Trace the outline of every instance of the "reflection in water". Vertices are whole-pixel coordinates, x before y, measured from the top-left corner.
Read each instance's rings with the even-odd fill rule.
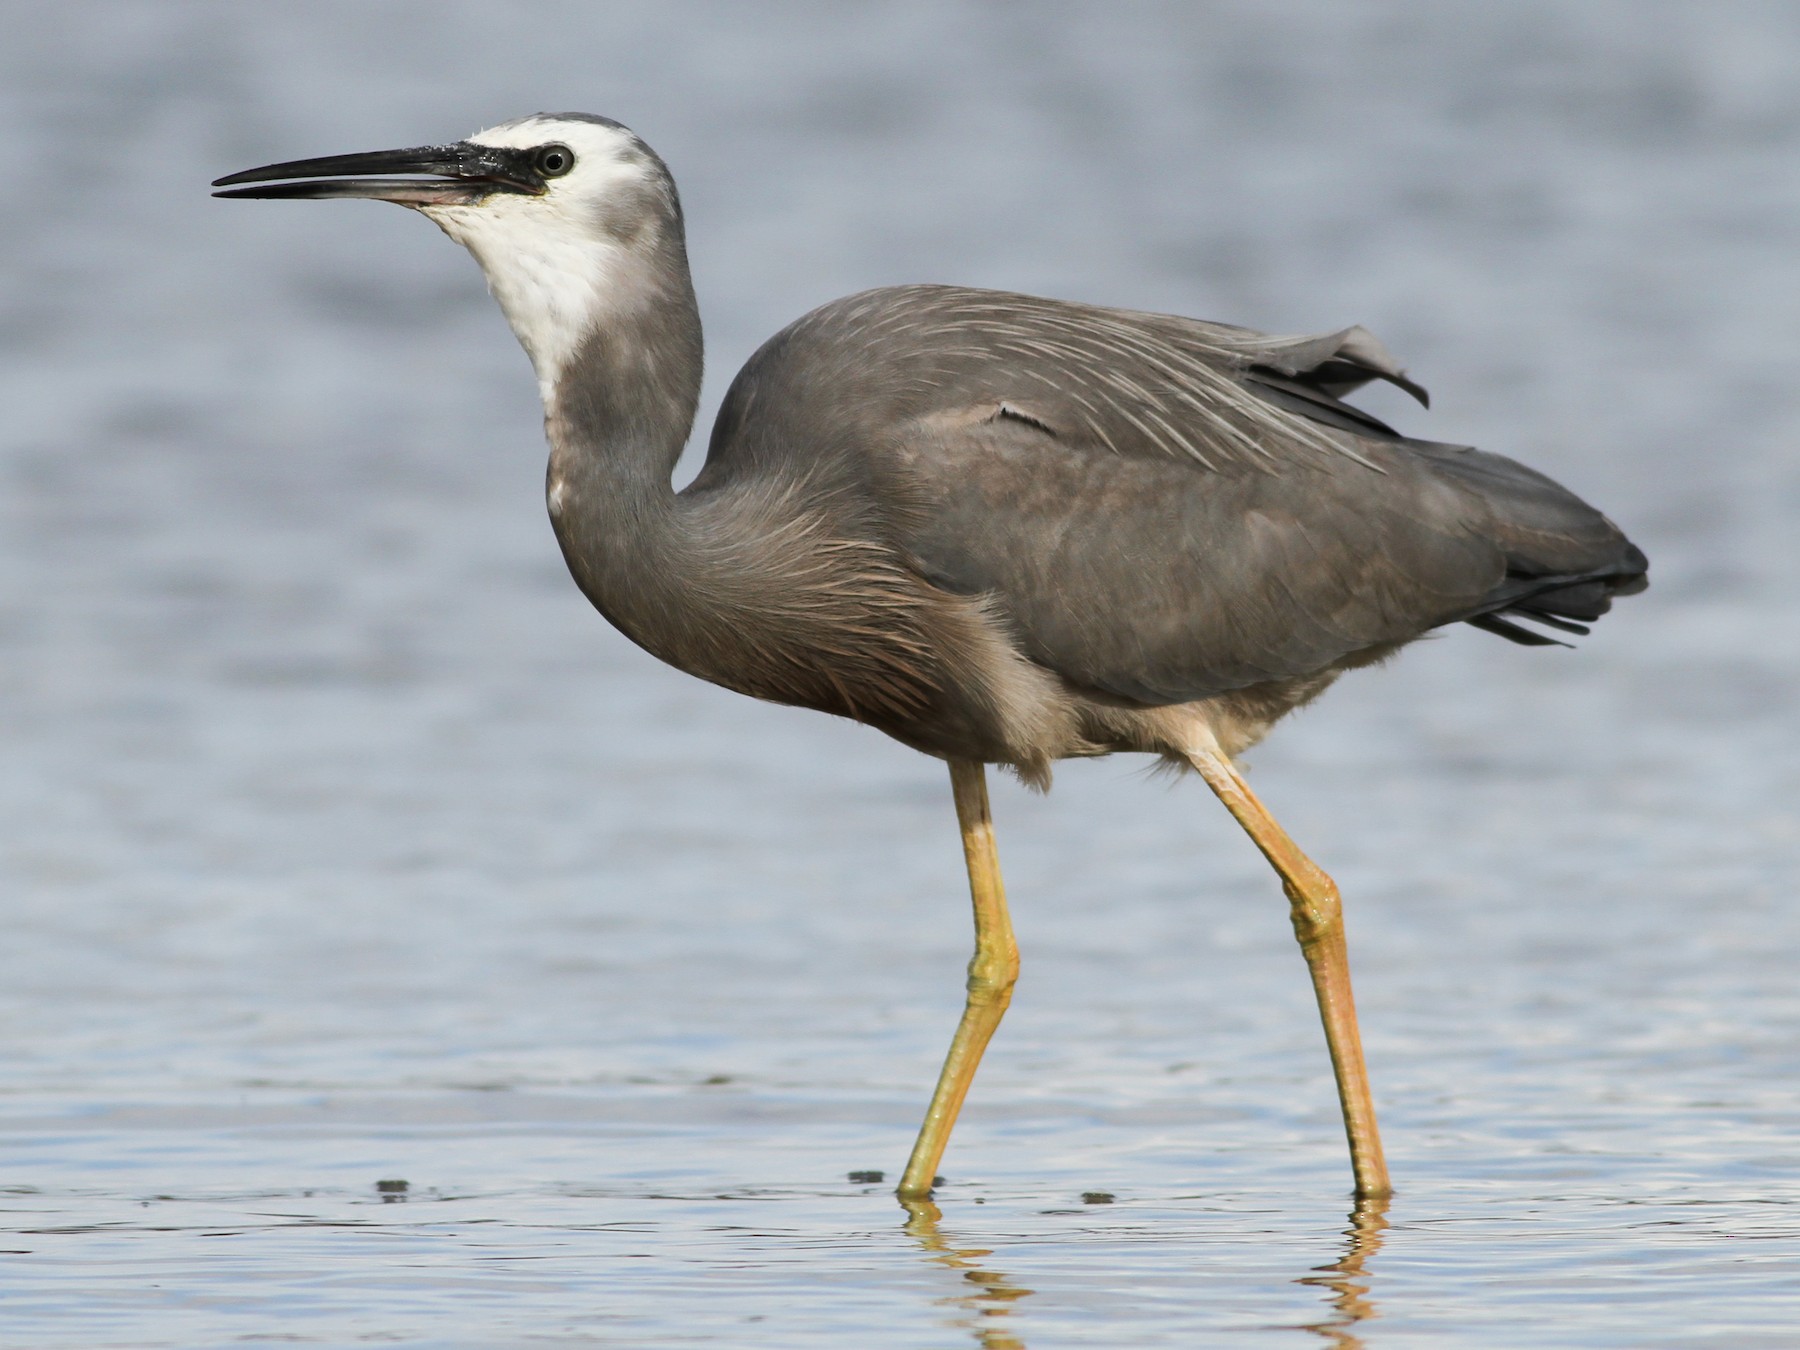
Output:
[[[905,1228],[937,1264],[960,1273],[973,1289],[939,1301],[960,1311],[953,1323],[968,1330],[982,1350],[1025,1350],[1025,1344],[1004,1322],[1012,1314],[1014,1304],[1034,1291],[1013,1284],[1006,1275],[983,1266],[978,1259],[992,1254],[988,1249],[960,1249],[950,1246],[940,1229],[941,1210],[930,1202],[902,1202],[909,1215]]]
[[[1332,1314],[1319,1322],[1305,1324],[1304,1329],[1315,1332],[1340,1350],[1361,1350],[1365,1342],[1353,1330],[1356,1324],[1380,1315],[1369,1295],[1369,1280],[1363,1268],[1381,1247],[1381,1235],[1387,1227],[1388,1199],[1361,1201],[1349,1217],[1350,1225],[1345,1231],[1347,1241],[1343,1255],[1336,1262],[1316,1268],[1317,1273],[1296,1280],[1300,1284],[1329,1290]]]
[[[1013,1283],[1008,1276],[983,1265],[979,1259],[992,1255],[988,1249],[953,1247],[940,1228],[941,1212],[932,1202],[901,1202],[909,1215],[905,1228],[935,1263],[957,1272],[972,1288],[939,1301],[959,1311],[952,1323],[969,1331],[982,1350],[1024,1350],[1025,1343],[1007,1322],[1017,1302],[1035,1292]],[[1321,1335],[1335,1350],[1361,1350],[1365,1343],[1354,1329],[1357,1324],[1380,1316],[1370,1291],[1367,1263],[1382,1247],[1382,1235],[1388,1226],[1388,1199],[1362,1201],[1350,1215],[1341,1257],[1294,1282],[1328,1291],[1330,1313],[1318,1321],[1302,1324],[1302,1329]]]

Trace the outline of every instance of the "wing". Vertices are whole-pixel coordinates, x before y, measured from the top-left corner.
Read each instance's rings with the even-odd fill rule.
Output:
[[[1384,424],[1336,397],[1379,377],[1426,399],[1373,337],[1360,327],[1315,337],[1277,337],[1181,317],[1110,309],[1005,292],[945,286],[905,286],[855,294],[817,309],[768,340],[739,373],[722,407],[709,450],[707,472],[722,477],[739,470],[775,468],[809,453],[837,454],[845,437],[876,445],[905,422],[940,411],[1006,406],[1009,414],[1120,457],[1183,462],[1214,473],[1272,472],[1289,464],[1359,458],[1358,443],[1337,429],[1393,435]]]
[[[1244,686],[1314,673],[1353,653],[1406,639],[1467,614],[1505,575],[1504,553],[1485,538],[1464,496],[1374,448],[1385,473],[1348,463],[1334,473],[1210,475],[1178,463],[1123,458],[1003,415],[980,423],[923,427],[910,465],[931,494],[931,510],[918,513],[904,543],[920,572],[945,590],[993,596],[1027,655],[1081,686],[1152,706],[1197,699]]]
[[[1162,705],[1321,670],[1354,653],[1406,640],[1441,624],[1507,609],[1556,616],[1558,587],[1600,586],[1636,553],[1609,522],[1556,484],[1495,455],[1410,441],[1337,397],[1377,377],[1424,397],[1369,333],[1357,328],[1312,338],[1275,337],[1191,320],[942,286],[871,291],[822,308],[779,335],[746,367],[725,401],[704,479],[740,460],[806,460],[806,472],[856,476],[855,495],[880,505],[885,533],[925,578],[948,591],[990,597],[1028,656],[1079,685],[1136,702]]]

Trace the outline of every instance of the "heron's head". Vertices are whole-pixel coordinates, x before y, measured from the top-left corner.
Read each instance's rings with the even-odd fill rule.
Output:
[[[635,133],[608,118],[568,113],[532,115],[490,128],[457,143],[282,162],[231,174],[214,182],[220,197],[297,198],[365,198],[392,202],[420,211],[473,253],[547,390],[587,337],[606,326],[608,318],[654,304],[689,286],[679,198],[665,164]]]

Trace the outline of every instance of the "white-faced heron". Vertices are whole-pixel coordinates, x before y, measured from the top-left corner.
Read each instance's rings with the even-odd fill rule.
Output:
[[[670,475],[692,429],[701,381],[702,339],[676,188],[663,161],[629,129],[603,117],[539,114],[453,144],[278,163],[218,179],[232,197],[381,199],[419,210],[472,252],[536,371],[547,416],[549,515],[573,577],[594,605],[632,641],[680,669],[744,694],[857,719],[948,763],[973,895],[976,936],[965,1011],[900,1186],[902,1199],[926,1198],[978,1060],[1009,1002],[1018,966],[991,830],[983,765],[1000,764],[1044,788],[1058,759],[1143,751],[1200,774],[1279,873],[1322,1013],[1360,1197],[1390,1191],[1355,1019],[1338,891],[1253,796],[1231,760],[1346,670],[1381,660],[1429,630],[1460,621],[1527,645],[1555,642],[1526,623],[1573,633],[1646,584],[1646,559],[1607,518],[1546,477],[1493,453],[1406,438],[1340,397],[1376,378],[1425,397],[1364,329],[1289,338],[1177,317],[935,284],[876,289],[823,305],[770,339],[735,378],[718,415],[703,472],[678,494]]]

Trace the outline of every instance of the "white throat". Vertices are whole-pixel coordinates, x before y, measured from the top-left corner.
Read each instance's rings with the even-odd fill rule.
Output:
[[[533,364],[546,410],[553,412],[554,392],[563,373],[586,340],[615,317],[650,302],[653,290],[649,256],[642,245],[654,239],[654,226],[632,234],[609,231],[603,223],[612,204],[642,194],[649,175],[628,133],[595,125],[534,117],[481,132],[469,139],[484,144],[524,147],[557,140],[573,147],[578,166],[539,196],[497,193],[476,204],[420,207],[452,239],[466,247],[482,267],[490,289]]]
[[[502,198],[492,204],[423,208],[449,237],[467,248],[485,272],[488,286],[533,365],[547,409],[556,384],[586,337],[603,321],[611,299],[620,292],[631,262],[621,248],[598,243],[584,231],[561,227],[564,223],[548,213],[521,220],[506,208],[513,202],[537,199]]]

